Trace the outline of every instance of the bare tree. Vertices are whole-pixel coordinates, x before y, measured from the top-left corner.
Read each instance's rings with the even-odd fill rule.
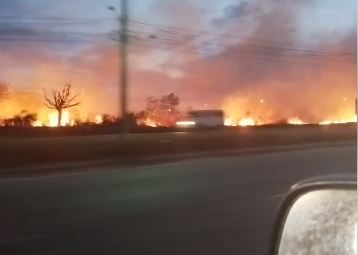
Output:
[[[57,110],[58,114],[58,124],[59,128],[61,126],[62,114],[63,109],[65,109],[73,107],[78,105],[82,102],[77,101],[79,95],[78,94],[74,95],[71,95],[71,89],[72,85],[70,83],[66,83],[66,84],[62,90],[58,90],[54,89],[51,90],[52,92],[50,96],[47,95],[46,90],[45,93],[44,98],[46,102],[45,104],[49,109],[53,109]]]

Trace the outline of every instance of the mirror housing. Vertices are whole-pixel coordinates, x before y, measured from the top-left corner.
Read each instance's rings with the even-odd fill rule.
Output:
[[[334,179],[328,179],[321,181],[314,179],[308,180],[295,185],[293,187],[282,203],[279,212],[274,230],[272,245],[272,254],[276,255],[307,254],[319,255],[320,254],[340,254],[345,255],[356,254],[357,250],[357,191],[356,181],[350,177],[348,178]]]

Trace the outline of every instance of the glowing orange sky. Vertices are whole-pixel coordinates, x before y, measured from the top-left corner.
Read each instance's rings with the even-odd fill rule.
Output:
[[[296,39],[297,22],[295,13],[277,8],[263,14],[257,19],[244,40],[229,41],[219,37],[219,42],[227,47],[211,47],[209,51],[195,41],[183,42],[176,45],[161,43],[148,45],[132,40],[130,46],[130,110],[139,111],[144,107],[146,98],[150,96],[159,96],[173,92],[180,96],[182,110],[186,109],[190,106],[197,109],[214,108],[223,108],[230,117],[240,119],[249,115],[264,122],[277,121],[293,117],[298,117],[308,122],[319,122],[326,119],[350,118],[355,112],[354,101],[356,97],[356,62],[332,61],[336,56],[336,52],[356,52],[356,31],[348,31],[337,36],[333,33],[315,37],[315,43],[308,48],[327,53],[326,59],[311,60],[308,53],[301,61],[298,57],[282,57],[285,52],[260,44],[260,38],[272,38],[276,41],[286,42],[294,48],[298,48]],[[70,81],[76,93],[81,94],[82,105],[72,110],[71,114],[82,119],[93,118],[98,114],[105,113],[116,114],[119,108],[118,97],[118,49],[115,42],[103,43],[94,43],[78,49],[66,51],[66,45],[48,47],[48,43],[30,42],[9,43],[2,47],[0,52],[1,80],[10,84],[11,92],[10,99],[0,103],[1,109],[0,117],[8,117],[25,109],[39,114],[41,119],[48,115],[42,99],[43,89],[58,88]],[[229,29],[231,34],[237,34],[240,28],[232,25]],[[267,55],[250,56],[249,51],[263,52]],[[237,46],[247,50],[243,53],[238,53]],[[201,19],[192,19],[197,23]]]

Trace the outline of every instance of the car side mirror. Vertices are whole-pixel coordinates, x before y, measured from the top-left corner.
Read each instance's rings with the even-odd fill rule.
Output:
[[[306,185],[294,189],[283,202],[279,215],[274,236],[274,241],[273,254],[278,255],[331,255],[357,255],[357,196],[356,183],[352,182],[346,183],[341,183],[318,183]]]

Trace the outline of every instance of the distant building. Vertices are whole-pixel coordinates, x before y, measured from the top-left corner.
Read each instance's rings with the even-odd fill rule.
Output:
[[[203,127],[201,128],[210,127],[220,127],[224,126],[224,112],[221,110],[194,110],[188,112],[186,120],[177,122],[177,126],[180,127]]]

